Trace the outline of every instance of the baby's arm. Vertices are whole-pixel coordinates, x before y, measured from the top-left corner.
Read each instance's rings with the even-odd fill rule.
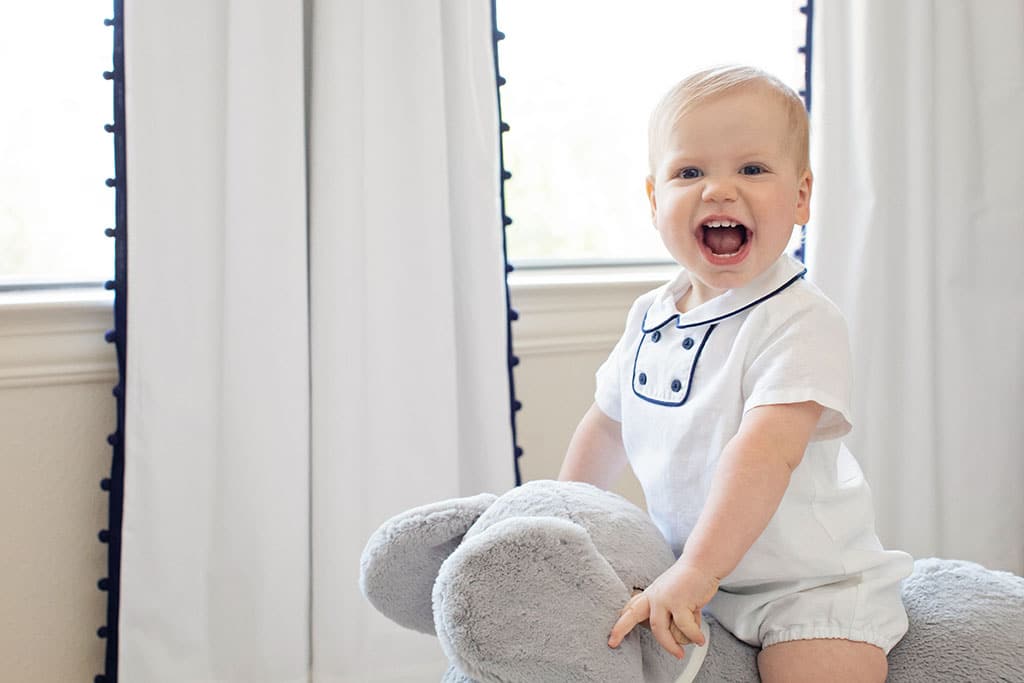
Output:
[[[704,570],[720,580],[733,571],[744,555],[768,525],[784,495],[792,472],[800,463],[823,409],[819,403],[809,401],[801,403],[757,406],[748,411],[742,420],[739,431],[728,443],[719,462],[706,503],[692,533],[688,538],[680,562],[686,562]]]
[[[577,481],[590,483],[603,489],[609,489],[615,483],[627,465],[627,460],[621,434],[621,424],[606,415],[595,402],[581,420],[571,440],[558,477],[559,481]]]
[[[738,432],[727,444],[719,461],[707,501],[679,559],[640,596],[631,601],[610,634],[609,645],[615,648],[636,624],[649,618],[653,634],[666,650],[679,658],[684,652],[669,631],[673,622],[691,642],[704,643],[699,627],[700,610],[713,596],[721,579],[731,573],[768,524],[782,499],[793,471],[800,462],[823,409],[819,403],[808,401],[803,403],[764,405],[753,408],[745,414]]]

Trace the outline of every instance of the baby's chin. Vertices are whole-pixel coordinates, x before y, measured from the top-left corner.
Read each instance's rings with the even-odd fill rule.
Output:
[[[713,264],[702,258],[700,263],[701,279],[710,287],[718,289],[738,289],[748,284],[769,270],[772,266],[786,250],[784,245],[777,253],[774,249],[769,253],[762,249],[751,249],[740,263],[725,266]]]
[[[706,288],[722,291],[741,288],[745,286],[767,270],[767,266],[762,268],[754,268],[740,267],[728,270],[717,268],[709,268],[705,266],[697,275]],[[750,264],[745,263],[741,266],[749,266]]]

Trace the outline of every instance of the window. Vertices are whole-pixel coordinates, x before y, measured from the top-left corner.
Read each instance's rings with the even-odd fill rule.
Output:
[[[503,119],[511,125],[504,138],[505,167],[513,174],[505,186],[507,212],[514,220],[507,233],[509,258],[518,267],[573,263],[662,262],[669,260],[651,224],[644,186],[647,169],[647,116],[658,100],[673,84],[694,70],[722,63],[748,63],[775,74],[798,91],[803,87],[804,61],[797,48],[804,43],[806,25],[800,0],[645,0],[635,3],[585,3],[536,0],[497,0],[497,24],[508,37],[499,43],[501,71],[508,81],[501,91]]]
[[[0,289],[44,283],[96,283],[113,277],[113,240],[104,237],[104,229],[114,225],[114,191],[103,184],[113,173],[113,139],[103,126],[112,121],[112,89],[101,75],[112,68],[112,32],[102,21],[111,12],[110,0],[65,0],[58,2],[4,2],[0,22],[0,71],[6,89],[0,113]]]

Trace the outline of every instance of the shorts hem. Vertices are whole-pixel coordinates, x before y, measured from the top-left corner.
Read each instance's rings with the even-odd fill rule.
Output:
[[[780,643],[798,640],[813,639],[841,639],[859,642],[864,642],[879,647],[887,656],[890,651],[901,639],[903,634],[895,637],[885,636],[872,630],[843,628],[835,626],[804,626],[772,631],[761,639],[762,649]]]

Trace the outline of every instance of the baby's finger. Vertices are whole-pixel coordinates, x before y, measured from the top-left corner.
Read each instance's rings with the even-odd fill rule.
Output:
[[[693,614],[684,612],[680,616],[674,618],[675,625],[686,639],[690,642],[700,645],[704,645],[704,638],[703,633],[695,619]]]
[[[624,638],[636,625],[650,617],[650,604],[645,595],[639,595],[629,601],[614,626],[609,636],[608,645],[613,648],[618,647]]]
[[[702,613],[700,609],[694,610],[695,628],[699,634],[699,640],[692,641],[701,646],[705,645],[705,639],[703,631],[701,629],[702,617]]]
[[[633,595],[619,613],[620,618],[627,610],[632,608],[643,595],[643,592],[637,592],[633,594]]]
[[[674,621],[670,625],[670,632],[673,638],[679,645],[684,646],[690,644],[691,642],[682,632],[676,625]]]
[[[651,630],[655,638],[664,649],[678,659],[682,659],[686,654],[676,641],[672,635],[669,626],[672,622],[672,616],[666,611],[662,612],[655,612],[650,615]]]

